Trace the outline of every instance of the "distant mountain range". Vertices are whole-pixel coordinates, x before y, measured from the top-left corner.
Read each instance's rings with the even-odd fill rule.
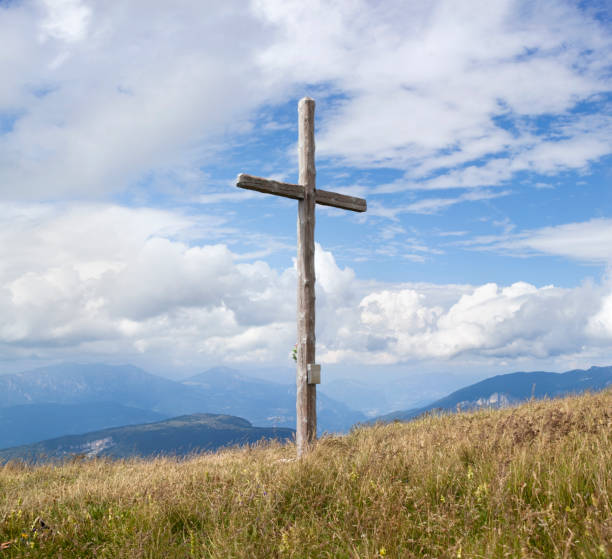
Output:
[[[563,373],[539,372],[520,372],[495,376],[456,391],[426,406],[409,410],[397,411],[377,417],[374,421],[408,420],[427,412],[436,411],[451,411],[475,409],[485,407],[504,407],[522,402],[532,398],[551,398],[588,391],[598,391],[612,385],[612,367],[592,367],[587,370],[574,370]]]
[[[67,404],[45,403],[13,406],[0,408],[0,449],[15,446],[31,443],[64,435],[79,434],[106,428],[158,421],[167,417],[154,411],[133,408],[112,402],[88,402],[80,404]]]
[[[11,460],[22,460],[36,462],[66,458],[71,456],[124,458],[136,456],[149,457],[165,455],[184,456],[197,451],[212,451],[226,446],[239,445],[272,439],[283,441],[292,439],[295,430],[284,428],[269,428],[253,427],[250,422],[238,417],[210,414],[194,414],[153,423],[112,428],[79,435],[69,435],[29,445],[20,446],[0,451],[0,462]]]
[[[85,365],[67,364],[38,369],[20,374],[0,375],[0,440],[1,456],[31,456],[43,454],[54,457],[76,454],[112,456],[149,455],[157,453],[184,453],[196,449],[215,449],[222,445],[254,442],[259,437],[290,437],[295,423],[295,387],[250,377],[232,369],[221,367],[212,369],[179,382],[155,376],[133,366]],[[408,420],[429,411],[451,411],[511,405],[532,398],[552,397],[589,390],[597,391],[612,385],[612,367],[593,367],[587,371],[575,370],[561,374],[548,372],[514,373],[496,376],[458,390],[427,405],[381,415],[374,420]],[[341,432],[367,420],[365,415],[318,391],[317,405],[319,431]],[[379,405],[378,399],[388,402],[385,390],[367,392],[367,385],[352,381],[345,388],[344,399],[352,395],[363,403],[363,391],[370,395],[372,410]],[[335,383],[332,392],[340,391],[342,385]]]
[[[37,369],[21,373],[0,376],[0,407],[13,406],[23,404],[55,403],[60,404],[76,404],[105,401],[140,409],[154,411],[168,417],[186,414],[212,411],[205,408],[211,404],[205,395],[178,382],[156,376],[130,365],[114,366],[99,364],[62,364]]]
[[[141,423],[196,413],[222,414],[242,417],[256,425],[293,428],[295,424],[295,387],[252,378],[228,368],[215,368],[180,382],[159,377],[132,366],[62,364],[17,374],[0,375],[0,448],[25,444],[69,434],[77,434],[104,428]],[[352,425],[365,419],[363,414],[319,393],[317,405],[319,431],[342,432],[348,430]]]
[[[364,413],[369,418],[388,412],[388,410],[411,409],[424,406],[446,395],[451,391],[463,387],[468,380],[461,376],[447,373],[428,374],[422,373],[413,373],[404,377],[388,378],[383,381],[374,373],[370,376],[358,379],[338,379],[324,382],[321,387],[326,395]],[[436,382],[431,382],[434,377]]]
[[[236,370],[224,367],[216,367],[182,381],[183,385],[193,388],[207,395],[212,401],[209,406],[210,411],[217,413],[225,413],[247,418],[256,425],[294,427],[296,422],[296,388],[295,383],[285,385],[254,378],[243,374]],[[319,432],[346,432],[353,425],[366,419],[364,414],[351,408],[345,404],[329,397],[319,389],[317,393],[317,419]]]

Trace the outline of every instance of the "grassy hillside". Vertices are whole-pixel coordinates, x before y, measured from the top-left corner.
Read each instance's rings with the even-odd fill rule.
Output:
[[[553,398],[580,394],[587,391],[596,392],[612,385],[612,366],[602,367],[593,366],[587,370],[576,369],[563,373],[541,372],[518,372],[494,376],[462,388],[421,408],[395,411],[374,419],[375,420],[389,421],[394,419],[409,420],[431,410],[441,410],[454,411],[458,408],[465,411],[488,407],[500,408],[518,404],[532,399]]]
[[[357,429],[346,436],[323,438],[305,460],[293,462],[294,446],[275,444],[243,450],[230,450],[181,461],[171,459],[79,462],[32,467],[11,463],[0,470],[0,542],[9,542],[0,557],[213,558],[244,557],[328,557],[367,558],[570,557],[603,558],[612,556],[612,390],[601,393],[552,401],[531,402],[518,408],[438,417],[429,416],[407,424],[397,423]]]

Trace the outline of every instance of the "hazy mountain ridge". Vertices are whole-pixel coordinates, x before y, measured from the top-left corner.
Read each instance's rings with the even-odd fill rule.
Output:
[[[203,394],[194,393],[181,383],[153,375],[131,365],[116,366],[100,364],[77,364],[70,363],[36,369],[21,373],[0,376],[0,406],[4,407],[22,404],[47,403],[73,404],[100,401],[109,401],[131,407],[155,411],[167,417],[177,415],[201,412],[208,403]]]
[[[570,394],[577,394],[588,390],[598,391],[612,385],[612,366],[605,367],[592,367],[587,370],[576,369],[562,373],[540,372],[518,372],[494,376],[456,391],[426,406],[414,409],[397,411],[377,417],[374,421],[409,420],[423,413],[435,410],[448,411],[475,409],[483,407],[504,407],[528,400],[532,397],[538,399],[547,397],[552,398]]]
[[[238,417],[215,414],[193,414],[152,423],[111,428],[78,435],[70,435],[22,446],[0,450],[0,460],[23,460],[36,462],[55,459],[61,459],[72,456],[126,458],[135,456],[140,457],[150,457],[162,455],[183,456],[199,451],[211,451],[227,446],[250,444],[255,443],[263,439],[290,440],[296,431],[286,428],[277,428],[255,427],[248,421]]]
[[[64,435],[80,434],[101,429],[149,422],[162,420],[168,417],[153,411],[138,409],[111,402],[88,402],[80,404],[60,404],[50,403],[30,404],[5,407],[0,407],[0,449],[27,444]]]
[[[388,379],[384,382],[374,382],[368,378],[352,379],[337,379],[325,383],[322,388],[326,394],[352,408],[361,410],[369,419],[392,410],[420,408],[447,395],[452,391],[463,387],[470,379],[461,381],[459,377],[450,373],[440,373],[435,375],[436,383],[431,382],[432,375],[423,373],[417,373],[404,377]]]
[[[70,364],[43,368],[15,375],[0,376],[0,448],[39,442],[44,446],[51,439],[71,435],[87,434],[115,427],[148,423],[172,417],[205,414],[245,417],[250,423],[262,427],[295,427],[295,386],[254,378],[225,367],[214,368],[179,382],[158,377],[132,366],[86,365]],[[376,418],[385,421],[396,419],[407,420],[431,410],[471,409],[485,406],[502,407],[531,398],[551,397],[587,390],[598,390],[612,383],[612,367],[593,367],[587,371],[576,370],[561,374],[548,372],[514,373],[496,376],[460,389],[426,406],[391,413]],[[319,390],[317,401],[319,431],[347,431],[353,424],[365,422],[366,416],[327,396]],[[97,435],[78,444],[72,452],[85,454],[112,452],[118,443],[107,435]],[[367,385],[355,382],[346,387],[349,393],[367,389]],[[377,404],[376,399],[382,391],[368,393],[373,409]],[[6,406],[14,400],[18,405]]]
[[[246,376],[239,372],[228,368],[213,369],[180,382],[156,376],[130,365],[116,366],[97,364],[65,364],[41,368],[18,374],[0,375],[0,434],[0,448],[39,441],[68,434],[75,434],[122,425],[132,424],[197,413],[223,414],[242,417],[259,426],[295,427],[295,386],[284,385]],[[327,431],[339,432],[348,430],[352,425],[365,419],[363,414],[329,398],[319,392],[317,407],[320,432]],[[125,408],[124,421],[118,423],[113,419],[119,408],[109,413],[108,421],[99,415],[99,421],[92,422],[91,417],[101,405],[101,401]],[[43,423],[48,411],[50,420]],[[8,432],[8,425],[13,425],[12,432]],[[36,435],[37,424],[40,428]]]
[[[217,367],[183,380],[182,383],[187,386],[192,386],[204,391],[216,401],[215,413],[227,413],[247,418],[255,424],[263,426],[276,426],[295,427],[296,384],[282,384],[251,377],[226,367]],[[317,415],[319,431],[331,431],[338,432],[347,431],[352,425],[365,419],[365,414],[351,408],[344,403],[329,397],[318,388],[317,393]],[[231,400],[227,397],[231,393]]]

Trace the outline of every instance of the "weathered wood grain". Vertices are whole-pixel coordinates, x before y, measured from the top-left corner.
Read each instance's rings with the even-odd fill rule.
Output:
[[[308,363],[315,363],[315,268],[314,264],[315,196],[316,173],[315,161],[314,122],[315,101],[309,98],[302,98],[298,105],[299,126],[298,131],[299,184],[303,185],[304,197],[298,204],[297,240],[298,244],[297,256],[298,290],[297,304],[298,316],[297,375],[296,379],[297,387],[296,412],[297,416],[296,437],[297,452],[299,457],[307,451],[308,447],[316,438],[316,385],[308,384]]]
[[[285,183],[245,174],[240,174],[237,179],[236,186],[242,188],[299,200],[304,199],[304,186],[297,184]],[[315,189],[315,201],[317,204],[335,207],[356,212],[365,212],[367,208],[366,200],[361,198],[323,190]]]
[[[330,206],[357,212],[363,212],[367,211],[367,204],[365,199],[328,191],[317,189],[316,192],[316,203],[322,205]]]
[[[280,182],[272,180],[245,174],[238,175],[236,186],[242,188],[256,191],[264,193],[272,194],[288,198],[300,200],[304,198],[304,189],[302,186],[293,184]]]

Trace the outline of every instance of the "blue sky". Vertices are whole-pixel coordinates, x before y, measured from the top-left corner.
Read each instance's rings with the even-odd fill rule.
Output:
[[[234,2],[110,3],[81,0],[0,1],[0,186],[0,368],[7,372],[59,361],[131,362],[162,374],[185,374],[220,364],[246,368],[286,367],[294,337],[296,202],[235,189],[235,176],[243,172],[296,183],[297,101],[306,94],[316,99],[317,185],[368,199],[368,212],[360,215],[322,207],[317,209],[317,353],[327,371],[365,378],[383,370],[406,374],[453,371],[487,374],[529,369],[561,370],[612,362],[612,284],[608,272],[612,254],[611,175],[612,133],[612,39],[610,3],[549,1],[311,2],[260,0]]]

